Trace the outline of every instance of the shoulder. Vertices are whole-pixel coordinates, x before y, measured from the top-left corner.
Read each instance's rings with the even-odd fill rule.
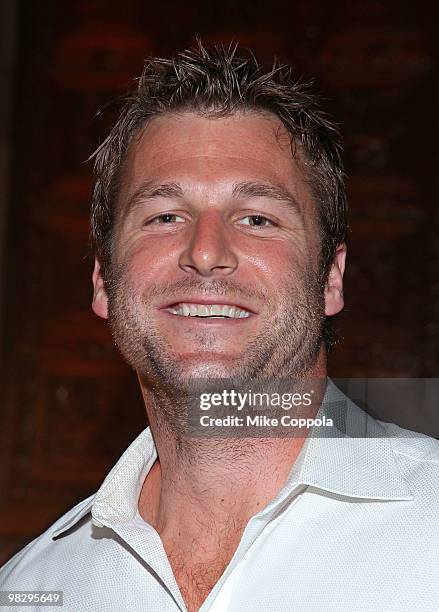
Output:
[[[401,472],[410,487],[415,490],[427,492],[431,502],[436,498],[439,502],[439,440],[424,434],[404,429],[395,424],[379,421],[379,423],[384,429],[391,443],[393,452]]]
[[[427,462],[432,464],[432,467],[436,466],[439,470],[439,440],[424,434],[402,428],[393,423],[378,421],[381,426],[383,427],[392,443],[392,447],[396,455],[403,456],[415,462]]]
[[[73,551],[79,540],[86,537],[86,533],[90,532],[91,524],[90,509],[94,494],[79,503],[63,515],[45,531],[13,556],[0,570],[0,585],[2,589],[27,590],[41,588],[49,588],[43,577],[43,567],[46,575],[51,571],[55,570],[59,573],[63,571],[63,568],[69,565],[69,556]],[[74,532],[74,536],[67,539],[56,536],[71,527]]]

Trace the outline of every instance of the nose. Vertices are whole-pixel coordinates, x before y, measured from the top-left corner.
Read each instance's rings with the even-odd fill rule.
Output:
[[[213,277],[217,278],[229,275],[236,270],[238,263],[237,257],[230,243],[230,238],[219,211],[211,210],[200,214],[193,227],[189,242],[179,258],[179,265],[186,272],[206,277]]]

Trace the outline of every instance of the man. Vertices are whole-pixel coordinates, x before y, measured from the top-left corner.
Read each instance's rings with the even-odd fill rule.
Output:
[[[149,60],[135,92],[131,93],[116,125],[96,153],[96,177],[92,213],[92,240],[95,254],[93,311],[108,321],[118,348],[137,374],[150,425],[125,452],[96,494],[80,503],[7,563],[0,573],[3,591],[63,591],[63,606],[70,611],[126,610],[303,611],[434,611],[439,607],[437,502],[438,442],[374,420],[350,402],[326,378],[326,347],[331,341],[327,319],[343,309],[343,275],[345,262],[346,206],[338,133],[306,86],[297,83],[289,70],[279,67],[265,73],[253,57],[239,58],[234,49],[208,51],[201,46],[195,51],[180,53],[175,60]],[[213,381],[233,381],[241,388],[262,388],[266,381],[296,381],[313,399],[300,407],[310,420],[304,429],[296,422],[289,435],[257,432],[255,424],[239,435],[238,424],[229,435],[203,433],[200,418],[194,431],[187,425],[196,410],[189,400],[195,386]],[[338,434],[317,427],[317,418],[343,414]]]

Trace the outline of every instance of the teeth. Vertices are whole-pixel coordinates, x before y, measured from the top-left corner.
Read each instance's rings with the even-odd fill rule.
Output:
[[[250,313],[247,311],[231,305],[223,305],[213,304],[211,305],[181,303],[170,309],[171,313],[182,316],[215,317],[240,318],[249,317]]]
[[[198,309],[197,316],[206,316],[204,317],[210,316],[210,307],[209,307],[205,305],[197,305],[197,311]]]

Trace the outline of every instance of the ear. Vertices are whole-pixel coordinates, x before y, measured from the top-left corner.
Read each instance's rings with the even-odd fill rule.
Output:
[[[343,291],[343,276],[345,268],[346,252],[346,245],[344,242],[339,244],[336,250],[333,261],[330,268],[325,288],[324,296],[325,298],[325,316],[331,316],[336,314],[342,310],[344,306]]]
[[[105,289],[104,282],[102,277],[101,268],[99,261],[95,257],[95,263],[92,278],[93,285],[94,291],[93,295],[92,308],[95,314],[102,318],[108,319],[108,297]]]

